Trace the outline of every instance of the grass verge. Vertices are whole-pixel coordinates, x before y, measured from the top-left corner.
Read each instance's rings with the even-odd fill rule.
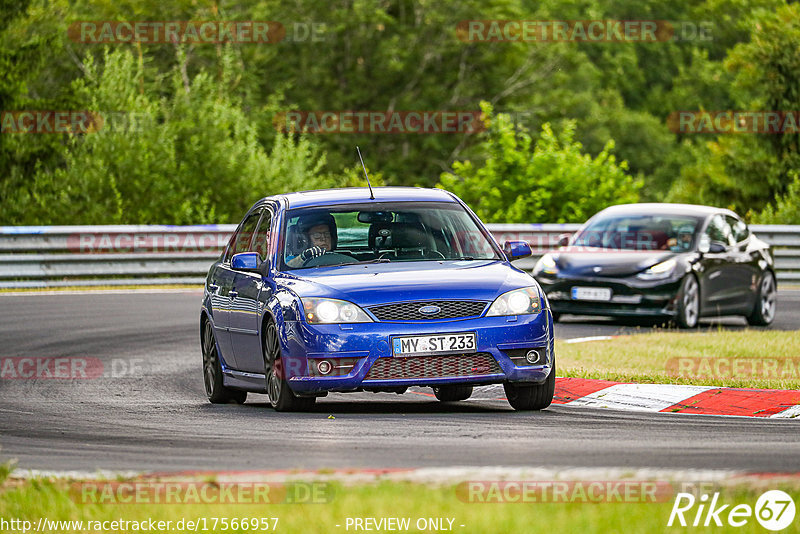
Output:
[[[571,344],[556,340],[556,353],[558,357],[559,376],[599,379],[628,382],[685,384],[774,389],[800,389],[800,346],[797,341],[800,334],[796,331],[767,331],[744,330],[740,331],[680,332],[657,332],[623,336],[607,340]]]
[[[198,532],[246,531],[232,528],[231,518],[268,518],[269,528],[247,529],[251,532],[318,533],[355,532],[352,521],[356,518],[409,518],[411,532],[435,531],[435,528],[418,528],[417,521],[440,519],[445,531],[468,533],[558,532],[571,533],[641,532],[685,532],[685,527],[666,527],[677,492],[671,491],[656,502],[563,502],[548,502],[478,503],[468,502],[467,493],[452,485],[437,487],[405,482],[385,482],[355,486],[334,485],[327,493],[332,496],[323,504],[106,504],[85,503],[70,490],[67,482],[9,480],[0,490],[0,518],[30,521],[35,531],[40,518],[50,521],[84,521],[82,525],[64,525],[39,531],[66,532],[88,531],[121,532],[108,523],[101,529],[87,521],[173,521],[169,527],[159,528],[159,532],[195,532],[194,528],[176,528],[179,519],[200,521]],[[720,490],[719,504],[746,504],[753,508],[765,489],[737,486]],[[763,532],[753,516],[743,528],[715,527],[714,532]],[[782,488],[799,504],[800,491],[795,486]],[[228,518],[230,528],[223,528],[218,520],[214,529],[214,518]],[[691,525],[697,511],[696,505],[686,516]],[[777,484],[767,489],[780,489]],[[274,529],[274,518],[279,518]],[[347,528],[349,517],[352,525]]]

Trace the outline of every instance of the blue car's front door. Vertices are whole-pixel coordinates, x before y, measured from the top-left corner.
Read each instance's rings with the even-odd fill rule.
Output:
[[[244,272],[236,272],[234,282],[234,289],[235,295],[231,302],[230,325],[230,333],[238,368],[243,371],[257,373],[264,373],[264,364],[260,331],[260,326],[263,315],[263,305],[270,298],[267,293],[271,291],[260,273]],[[269,241],[271,234],[270,230],[273,217],[271,209],[265,209],[248,251],[258,253],[263,261],[269,262]]]

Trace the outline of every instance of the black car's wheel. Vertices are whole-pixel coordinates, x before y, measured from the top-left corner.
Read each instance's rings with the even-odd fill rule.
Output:
[[[223,384],[222,370],[212,326],[209,320],[205,319],[203,322],[202,335],[202,347],[205,391],[210,402],[216,404],[228,403],[232,401],[241,404],[245,402],[247,395],[246,391],[237,390],[225,387]]]
[[[774,276],[772,272],[766,271],[763,275],[758,287],[757,296],[753,311],[747,318],[748,323],[751,325],[765,326],[770,324],[774,320],[777,301],[777,290]]]
[[[684,328],[696,328],[700,315],[700,296],[699,285],[696,278],[693,274],[688,274],[683,280],[677,295],[677,312],[676,321],[679,327]]]
[[[442,386],[434,387],[433,390],[434,394],[439,401],[446,402],[454,402],[468,399],[473,394],[473,386],[467,385],[452,385],[448,386]]]
[[[264,338],[264,354],[266,385],[270,403],[276,411],[305,411],[311,409],[315,402],[316,397],[298,397],[291,390],[285,378],[285,374],[283,370],[283,361],[281,357],[277,328],[275,322],[270,319],[267,323]]]
[[[545,382],[541,384],[529,384],[505,382],[504,388],[509,404],[516,410],[522,411],[537,410],[541,410],[548,407],[551,403],[554,395],[556,368],[554,360],[551,371]]]

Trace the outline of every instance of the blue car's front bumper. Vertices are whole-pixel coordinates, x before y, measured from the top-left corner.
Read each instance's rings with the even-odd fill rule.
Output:
[[[292,389],[298,394],[315,394],[331,391],[351,391],[363,389],[399,388],[416,385],[429,386],[452,384],[487,384],[507,381],[542,383],[552,370],[554,355],[552,318],[548,309],[538,314],[503,317],[486,317],[458,320],[407,322],[380,322],[338,325],[311,325],[300,321],[286,322],[283,355],[285,373]],[[475,353],[403,357],[394,357],[390,339],[396,336],[441,334],[475,332],[477,345]],[[321,360],[328,360],[337,369],[337,362],[347,362],[343,376],[317,376],[312,367]],[[525,352],[536,348],[542,359],[533,366],[524,361]]]

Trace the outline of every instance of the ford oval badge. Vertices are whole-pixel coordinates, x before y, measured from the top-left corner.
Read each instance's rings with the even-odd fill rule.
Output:
[[[439,313],[440,311],[440,307],[433,305],[427,305],[422,307],[418,310],[420,314],[427,315],[434,315]]]

